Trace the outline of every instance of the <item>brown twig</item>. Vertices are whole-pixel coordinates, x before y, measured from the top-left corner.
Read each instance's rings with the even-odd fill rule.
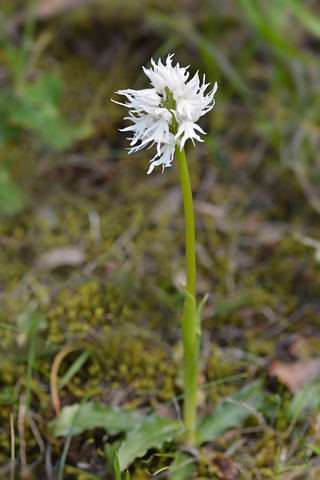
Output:
[[[68,346],[61,350],[56,356],[53,362],[51,371],[50,376],[50,386],[52,398],[52,401],[57,417],[60,413],[60,402],[58,390],[58,372],[61,364],[64,358],[70,353],[76,350],[81,349],[89,348],[89,344],[83,342],[78,344]]]

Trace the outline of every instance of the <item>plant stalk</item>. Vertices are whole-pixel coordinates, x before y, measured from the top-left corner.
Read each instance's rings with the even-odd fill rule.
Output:
[[[195,235],[194,210],[191,185],[185,151],[177,146],[175,151],[178,165],[183,196],[185,219],[186,259],[186,269],[187,275],[185,293],[185,302],[182,319],[182,333],[184,352],[184,392],[186,395],[184,399],[183,412],[183,420],[187,431],[188,443],[194,446],[197,422],[197,391],[201,336],[201,332],[200,321],[197,314],[195,296],[196,272]]]
[[[194,211],[191,184],[186,157],[184,149],[181,150],[177,145],[175,152],[177,160],[183,196],[185,219],[186,256],[187,283],[186,287],[189,293],[194,296],[195,294],[196,272],[195,236]]]

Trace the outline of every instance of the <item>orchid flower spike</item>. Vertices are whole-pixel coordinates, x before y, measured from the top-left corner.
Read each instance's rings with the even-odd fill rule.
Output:
[[[212,109],[215,103],[214,96],[218,87],[216,82],[211,93],[205,94],[205,91],[210,84],[205,84],[205,75],[201,86],[198,72],[187,82],[189,76],[188,67],[180,67],[179,62],[173,67],[172,62],[173,54],[169,54],[164,66],[160,58],[157,64],[151,58],[151,69],[143,68],[144,72],[150,79],[152,88],[137,90],[128,89],[116,91],[117,94],[123,95],[128,99],[126,103],[114,102],[129,108],[129,117],[124,117],[133,123],[120,131],[131,131],[134,135],[127,140],[131,140],[129,153],[135,152],[149,145],[150,147],[155,144],[157,148],[157,154],[150,160],[151,164],[147,173],[151,173],[155,166],[162,165],[162,172],[165,167],[171,167],[176,145],[182,150],[187,140],[191,139],[194,145],[194,140],[203,142],[198,133],[205,134],[201,127],[196,123],[200,117]]]

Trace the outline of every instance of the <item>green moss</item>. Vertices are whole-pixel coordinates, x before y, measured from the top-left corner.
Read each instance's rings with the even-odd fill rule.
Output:
[[[274,354],[275,350],[275,346],[274,341],[262,339],[258,339],[253,336],[253,338],[248,341],[247,347],[249,352],[258,357],[272,357]]]

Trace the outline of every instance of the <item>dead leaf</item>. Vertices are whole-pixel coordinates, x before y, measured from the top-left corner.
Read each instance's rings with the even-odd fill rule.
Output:
[[[307,359],[300,360],[291,364],[286,364],[278,360],[274,361],[269,368],[269,374],[272,376],[276,376],[278,380],[282,383],[284,383],[291,392],[294,393],[298,392],[305,384],[312,380],[316,378],[320,371],[320,358],[313,358]]]
[[[244,233],[250,237],[254,237],[255,241],[259,244],[265,245],[267,246],[278,243],[290,230],[290,225],[282,222],[261,222],[255,214],[249,216],[244,226]]]
[[[218,478],[222,479],[223,480],[235,480],[239,478],[239,470],[238,468],[232,459],[221,454],[217,457],[215,458],[214,463],[218,466],[218,470],[217,474]]]
[[[157,415],[162,418],[165,418],[175,420],[177,419],[177,412],[173,406],[172,405],[166,406],[162,406],[164,407],[158,410],[157,411]]]
[[[40,258],[38,262],[38,266],[43,269],[48,270],[53,270],[59,267],[64,266],[78,266],[84,263],[85,258],[83,249],[79,247],[71,246],[66,246],[64,247],[55,248],[44,253]]]
[[[289,349],[290,354],[303,359],[309,359],[318,355],[320,351],[320,338],[316,337],[301,337],[292,344]]]
[[[232,167],[235,168],[241,168],[245,166],[248,162],[250,158],[250,152],[246,151],[235,151],[232,155],[229,162]]]

